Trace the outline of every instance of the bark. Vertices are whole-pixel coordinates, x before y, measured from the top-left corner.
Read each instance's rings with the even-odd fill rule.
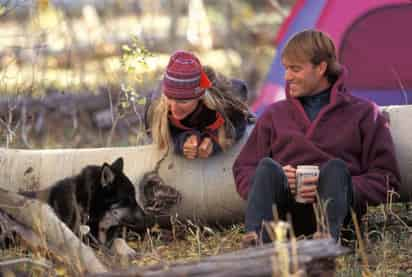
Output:
[[[335,268],[335,257],[348,253],[348,250],[338,245],[331,240],[323,239],[321,240],[311,240],[301,241],[297,243],[296,253],[291,243],[278,243],[274,245],[270,244],[255,248],[248,248],[236,252],[205,258],[197,262],[157,266],[142,268],[133,268],[123,272],[116,272],[91,275],[95,277],[128,276],[156,277],[161,276],[211,276],[215,277],[228,276],[237,276],[241,277],[245,276],[334,276]],[[294,258],[293,252],[298,254]],[[289,267],[288,275],[286,275],[286,271]],[[282,260],[283,257],[289,257]]]
[[[106,267],[98,260],[91,248],[83,244],[79,239],[55,214],[49,206],[34,199],[29,199],[15,193],[0,188],[0,208],[14,219],[30,228],[40,239],[33,237],[27,240],[30,245],[31,242],[33,247],[38,247],[51,250],[55,252],[56,256],[64,258],[70,264],[81,273],[102,273],[107,271]]]

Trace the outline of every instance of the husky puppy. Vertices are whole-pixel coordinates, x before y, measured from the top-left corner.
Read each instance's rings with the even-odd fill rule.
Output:
[[[144,230],[148,225],[147,218],[143,210],[136,201],[135,195],[135,189],[132,183],[123,171],[123,158],[120,157],[111,164],[104,163],[100,166],[96,165],[91,165],[87,166],[77,175],[60,180],[50,187],[44,190],[31,192],[24,192],[23,195],[38,199],[47,203],[52,207],[58,217],[74,232],[79,236],[81,226],[88,225],[90,228],[90,232],[101,244],[106,244],[114,238],[108,238],[109,233],[115,234],[117,232],[109,232],[109,229],[123,225],[129,226],[136,230]]]

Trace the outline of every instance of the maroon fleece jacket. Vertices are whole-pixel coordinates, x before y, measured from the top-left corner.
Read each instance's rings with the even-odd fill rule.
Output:
[[[352,176],[356,205],[375,204],[385,202],[388,189],[398,189],[400,182],[400,175],[395,154],[393,142],[389,130],[387,121],[380,112],[375,104],[349,94],[343,84],[344,76],[341,76],[332,87],[329,104],[323,107],[312,123],[307,116],[299,100],[290,96],[288,89],[286,89],[287,98],[268,107],[258,120],[252,132],[233,166],[233,172],[237,189],[241,197],[246,199],[251,185],[251,181],[258,163],[263,157],[270,157],[284,166],[289,164],[295,167],[299,165],[320,165],[331,159],[338,158],[343,160],[348,167]]]

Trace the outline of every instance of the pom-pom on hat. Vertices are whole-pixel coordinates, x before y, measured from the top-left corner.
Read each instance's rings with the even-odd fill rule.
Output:
[[[206,89],[211,87],[212,84],[203,70],[200,62],[196,56],[189,52],[183,51],[177,51],[171,56],[163,77],[163,93],[169,98],[186,100],[184,99],[194,99],[203,95]]]

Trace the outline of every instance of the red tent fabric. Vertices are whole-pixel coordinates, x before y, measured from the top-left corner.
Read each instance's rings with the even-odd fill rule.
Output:
[[[380,105],[391,105],[412,104],[412,47],[412,0],[298,0],[292,10],[290,15],[281,28],[276,40],[278,44],[277,53],[280,53],[287,40],[295,33],[308,28],[315,28],[329,34],[335,42],[337,48],[339,61],[347,67],[349,72],[349,78],[347,84],[354,94],[374,101]],[[252,105],[252,109],[259,115],[266,106],[273,102],[284,98],[284,83],[283,78],[284,70],[280,62],[280,55],[276,55],[267,78],[260,91],[259,96]]]

